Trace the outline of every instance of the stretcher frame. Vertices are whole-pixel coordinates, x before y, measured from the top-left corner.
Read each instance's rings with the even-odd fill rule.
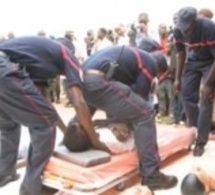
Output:
[[[51,180],[47,180],[49,179],[44,180],[43,185],[47,186],[48,187],[56,189],[56,186],[60,186],[58,188],[59,191],[53,195],[100,195],[113,189],[116,189],[114,190],[119,192],[119,193],[127,188],[126,182],[130,180],[134,177],[136,177],[139,175],[138,166],[137,168],[132,171],[131,171],[120,178],[116,179],[104,186],[98,189],[96,189],[92,191],[80,191],[80,189],[74,188],[67,189],[62,186],[64,185],[59,185],[59,183],[57,181],[56,183]],[[185,155],[186,153],[187,155],[186,151],[190,151],[191,145],[189,145],[185,147],[181,150],[162,160],[162,162],[164,162],[170,158],[174,157],[175,156],[183,151]]]
[[[126,184],[126,180],[127,181],[131,180],[132,177],[138,176],[139,173],[138,168],[137,166],[135,169],[126,174],[121,177],[114,180],[102,187],[94,190],[86,191],[88,190],[84,191],[83,189],[76,188],[78,187],[68,189],[63,187],[63,185],[56,181],[56,182],[51,179],[46,179],[43,181],[43,185],[45,185],[45,186],[59,190],[55,195],[99,195],[109,191],[110,190],[114,188],[118,191],[122,191],[127,188]],[[176,152],[175,152],[168,157],[164,159],[162,159],[162,163],[163,162],[169,158],[174,156],[178,153],[182,151],[190,151],[191,145],[187,145],[182,149]]]
[[[58,192],[54,195],[94,195],[101,194],[105,192],[107,192],[115,187],[119,190],[123,190],[127,187],[125,183],[130,180],[131,180],[132,177],[137,176],[139,172],[138,170],[138,166],[137,166],[119,178],[117,178],[112,181],[110,181],[105,185],[101,187],[93,189],[94,188],[84,189],[80,186],[83,184],[78,184],[74,181],[75,186],[65,187],[64,183],[59,180],[65,180],[59,176],[55,176],[55,179],[46,177],[48,178],[43,179],[43,185],[58,190]],[[191,142],[189,143],[188,143],[182,148],[172,151],[172,153],[162,159],[161,158],[162,162],[170,157],[171,157],[177,154],[178,152],[183,151],[190,150],[191,146],[193,143]],[[26,165],[25,160],[19,160],[17,164],[17,168],[20,168]]]
[[[116,179],[105,186],[101,188],[97,189],[93,191],[81,191],[77,189],[66,189],[61,186],[59,189],[59,191],[54,195],[98,195],[103,193],[115,187],[119,190],[123,190],[127,187],[126,186],[125,182],[129,180],[133,177],[138,175],[138,171],[137,169],[125,175],[120,178]],[[43,182],[44,185],[51,188],[56,188],[56,184],[54,182],[47,180]]]

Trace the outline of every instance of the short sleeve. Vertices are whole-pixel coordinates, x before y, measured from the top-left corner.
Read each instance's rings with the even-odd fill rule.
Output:
[[[64,72],[68,82],[69,86],[76,85],[77,85],[81,88],[82,88],[81,73],[81,69],[78,61],[72,53],[72,52],[67,49],[66,47],[61,45],[62,54],[63,58],[64,68]]]

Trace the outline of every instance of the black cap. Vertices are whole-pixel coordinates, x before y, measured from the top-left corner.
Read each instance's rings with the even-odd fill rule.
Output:
[[[197,15],[197,9],[192,7],[186,7],[179,10],[178,15],[178,19],[177,28],[178,28],[183,32],[184,32],[189,29],[192,24],[196,21]]]
[[[138,47],[143,50],[150,53],[153,52],[160,50],[160,46],[158,42],[150,38],[146,37],[142,39]]]

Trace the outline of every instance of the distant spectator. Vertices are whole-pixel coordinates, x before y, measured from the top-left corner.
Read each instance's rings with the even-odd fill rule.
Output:
[[[92,52],[92,49],[95,43],[95,39],[94,32],[92,30],[88,30],[90,31],[87,31],[87,35],[84,40],[85,40],[87,55],[88,56],[90,56]]]
[[[38,32],[38,36],[44,36],[45,38],[46,34],[44,30],[42,30]]]
[[[94,46],[92,52],[93,50],[93,54],[94,53],[109,46],[113,45],[113,44],[109,39],[108,41],[107,34],[107,30],[105,28],[101,28],[98,30],[97,39]]]
[[[10,39],[15,38],[15,34],[13,32],[9,32],[8,35],[8,39]]]
[[[116,44],[119,45],[129,45],[129,38],[127,34],[126,36],[126,29],[124,25],[120,24],[116,26],[114,30],[117,36],[116,37]]]
[[[70,39],[68,40],[72,41],[73,45],[74,45],[74,49],[75,55],[78,60],[80,64],[84,61],[85,57],[85,51],[83,51],[83,50],[80,43],[77,39],[75,35],[75,32],[71,30],[67,30],[69,31],[66,31],[65,36],[65,38]]]
[[[106,37],[107,37],[108,40],[114,44],[115,44],[116,40],[116,38],[112,30],[108,30],[107,33]]]
[[[129,39],[129,45],[132,46],[136,46],[136,39],[137,29],[135,28],[135,24],[131,24],[130,29],[128,31],[127,35]]]
[[[71,41],[75,41],[76,37],[75,39],[74,31],[70,30],[69,30],[65,32],[65,36],[63,36]]]
[[[160,40],[160,45],[164,54],[168,54],[169,50],[168,43],[168,33],[167,26],[164,24],[160,24],[158,29]]]
[[[149,27],[149,18],[147,13],[143,12],[144,13],[140,13],[138,17],[138,23],[136,37],[136,45],[138,46],[142,39],[142,38],[147,37],[148,37],[157,41],[159,41],[159,38],[158,33],[150,28]]]

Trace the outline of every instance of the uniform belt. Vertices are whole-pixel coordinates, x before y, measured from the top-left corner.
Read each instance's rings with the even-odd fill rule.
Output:
[[[5,53],[6,52],[0,51],[0,56],[3,57],[7,57],[7,54]]]
[[[105,74],[101,71],[94,69],[87,69],[89,70],[84,70],[83,73],[85,75],[97,75],[104,76]]]

